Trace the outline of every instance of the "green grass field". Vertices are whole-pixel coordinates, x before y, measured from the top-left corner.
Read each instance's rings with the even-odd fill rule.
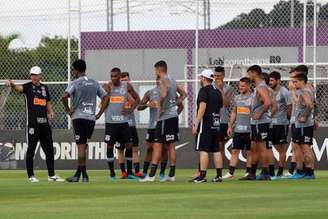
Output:
[[[177,183],[150,183],[142,184],[136,181],[120,180],[113,182],[107,181],[107,171],[89,171],[90,184],[47,183],[45,171],[37,171],[37,175],[42,182],[38,184],[27,184],[24,171],[1,171],[0,173],[0,218],[98,218],[215,218],[300,218],[328,218],[328,171],[317,171],[317,180],[309,181],[290,181],[286,180],[266,182],[243,182],[236,180],[232,180],[221,183],[192,184],[187,182],[193,171],[189,170],[177,170]],[[59,176],[68,177],[73,171],[58,171]],[[209,178],[213,177],[215,171],[211,170]],[[243,172],[237,172],[237,176],[241,176]]]

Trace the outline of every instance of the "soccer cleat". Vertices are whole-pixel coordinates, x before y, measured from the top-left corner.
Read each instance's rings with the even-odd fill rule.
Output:
[[[121,175],[120,179],[127,179],[127,173],[126,172],[122,172]]]
[[[273,176],[272,175],[271,180],[277,180],[282,179],[282,175],[278,175],[277,176]]]
[[[148,176],[148,174],[145,178],[141,179],[139,179],[139,182],[154,182],[155,180],[155,176],[151,177]]]
[[[38,183],[39,181],[36,177],[32,176],[28,178],[28,182],[33,183]]]
[[[75,176],[73,176],[68,178],[67,177],[66,181],[72,183],[79,182],[80,178]]]
[[[261,172],[260,174],[256,175],[256,180],[259,180],[263,178],[263,173]]]
[[[206,183],[207,181],[207,179],[206,178],[196,177],[196,178],[193,182],[198,184],[199,183]]]
[[[165,175],[166,174],[160,173],[159,176],[160,178],[160,182],[164,182],[166,178]]]
[[[288,179],[297,180],[304,178],[305,175],[304,174],[300,174],[296,172],[297,173],[295,173],[289,177],[288,178]]]
[[[82,182],[84,183],[88,183],[89,182],[89,178],[88,177],[84,177],[83,179],[82,177]]]
[[[303,177],[303,179],[308,180],[314,180],[315,179],[315,175],[313,174],[314,175],[309,176],[311,175],[307,175]]]
[[[270,175],[268,175],[260,174],[259,177],[256,177],[256,180],[265,181],[270,181],[271,179]]]
[[[246,174],[246,175],[240,178],[239,180],[256,180],[256,176],[253,174]]]
[[[294,174],[292,174],[289,172],[288,171],[285,175],[281,176],[281,179],[288,179],[289,177],[293,175]]]
[[[56,175],[52,176],[48,176],[48,181],[51,182],[62,182],[66,181],[62,178]]]
[[[233,175],[228,172],[229,173],[227,173],[221,178],[224,179],[232,179],[235,177]]]
[[[222,177],[216,177],[212,179],[212,182],[223,182],[223,181]]]
[[[115,181],[116,180],[116,176],[110,176],[107,178],[111,181]]]
[[[127,177],[127,179],[135,180],[140,178],[132,174],[128,174]]]
[[[192,177],[192,178],[187,181],[189,182],[193,182],[199,178],[199,176],[196,176]]]
[[[135,173],[134,176],[140,178],[144,178],[145,177],[143,173],[139,172],[137,173]]]
[[[167,176],[166,178],[165,176],[165,181],[163,182],[175,182],[175,176],[171,177]]]

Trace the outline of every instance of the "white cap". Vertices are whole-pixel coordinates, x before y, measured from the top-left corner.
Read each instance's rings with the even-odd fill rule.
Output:
[[[30,74],[33,74],[38,75],[42,73],[41,68],[38,66],[33,66],[30,70]]]
[[[214,80],[213,79],[213,74],[214,74],[212,70],[210,69],[206,69],[202,71],[201,74],[197,75],[200,76],[205,77],[206,78]]]

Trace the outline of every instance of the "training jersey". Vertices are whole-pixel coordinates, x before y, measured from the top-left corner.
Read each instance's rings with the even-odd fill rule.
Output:
[[[126,104],[128,101],[128,87],[127,89],[128,83],[126,82],[120,82],[120,85],[116,86],[113,85],[109,94],[109,104],[105,112],[105,122],[108,123],[114,123],[119,124],[128,122],[128,118],[122,113]]]
[[[133,112],[129,114],[128,113],[127,118],[129,126],[130,127],[136,127],[136,121],[134,112]]]
[[[223,106],[222,107],[220,113],[220,123],[224,124],[228,124],[229,120],[229,112],[227,107]],[[231,87],[227,84],[224,81],[223,84],[223,93],[225,96],[225,98],[230,91],[231,91]],[[213,85],[217,88],[216,83],[215,85],[215,81],[213,81]]]
[[[236,108],[236,118],[234,130],[235,133],[250,133],[251,131],[250,121],[251,117],[251,110],[252,96],[250,95],[246,95],[240,94],[236,96],[234,100],[234,104]]]
[[[74,110],[72,117],[73,120],[78,119],[83,119],[95,121],[96,119],[96,110],[97,96],[101,98],[106,96],[106,92],[97,81],[93,79],[86,76],[81,76],[70,83],[65,91],[70,94],[72,107]]]
[[[287,117],[287,113],[288,105],[292,104],[292,102],[290,94],[286,87],[280,86],[278,91],[274,91],[275,93],[275,97],[277,105],[277,110],[276,114],[272,117],[272,124],[275,125],[288,125],[289,123],[289,121]]]
[[[159,108],[154,108],[150,107],[149,110],[149,120],[148,129],[155,129],[156,127],[159,110]],[[154,101],[156,101],[159,106],[160,98],[160,92],[158,87],[155,87],[155,88],[148,90],[146,94],[148,96],[149,102]]]
[[[297,103],[296,112],[296,116],[295,127],[298,128],[309,127],[314,125],[313,108],[311,111],[310,115],[309,115],[304,123],[299,122],[298,120],[306,110],[306,107],[301,97],[301,93],[305,92],[309,94],[311,98],[312,103],[314,103],[314,94],[312,90],[307,87],[304,87],[306,88],[300,90],[300,94],[299,94]]]
[[[177,87],[176,82],[173,78],[168,75],[164,78],[167,80],[169,80],[169,85],[167,95],[163,103],[164,112],[160,113],[159,119],[158,119],[159,121],[168,119],[173,118],[178,116],[177,112],[176,101],[176,95]],[[161,84],[160,85],[161,87]]]
[[[265,81],[263,81],[258,85],[257,85],[252,94],[252,99],[251,114],[253,115],[258,112],[262,111],[263,106],[263,102],[261,101],[257,98],[257,94],[256,89],[262,87],[263,87],[269,90],[269,88],[266,84]],[[255,120],[251,118],[251,124],[256,125],[256,124],[260,124],[271,123],[271,119],[268,111],[264,113],[263,113],[260,119],[259,120]]]

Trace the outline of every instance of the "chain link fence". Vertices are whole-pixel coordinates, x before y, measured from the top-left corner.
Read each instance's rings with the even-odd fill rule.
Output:
[[[226,65],[226,79],[237,93],[237,82],[246,70],[243,66],[254,64],[261,64],[266,72],[277,70],[285,77],[290,68],[298,63],[309,62],[311,82],[316,77],[317,97],[319,105],[319,117],[322,125],[328,126],[327,105],[328,57],[326,53],[328,46],[328,0],[318,0],[316,14],[313,1],[308,1],[305,8],[304,1],[295,0],[283,1],[253,0],[249,1],[233,0],[158,0],[151,1],[141,0],[96,0],[92,1],[82,0],[60,0],[56,1],[34,0],[24,0],[11,1],[5,0],[1,2],[0,15],[0,106],[1,110],[0,117],[1,129],[24,129],[26,119],[24,97],[12,91],[8,94],[3,84],[5,79],[27,80],[30,67],[38,64],[44,72],[44,81],[49,86],[57,116],[52,125],[56,128],[65,129],[69,124],[60,100],[70,78],[70,70],[69,63],[80,55],[88,62],[87,74],[103,82],[109,80],[110,68],[117,67],[130,73],[134,85],[141,97],[147,89],[154,86],[154,63],[162,59],[168,62],[169,72],[187,91],[188,95],[180,121],[180,127],[187,127],[192,124],[195,114],[195,100],[199,86],[195,75],[206,66]],[[145,127],[147,123],[147,112],[136,112],[138,127]],[[316,75],[312,74],[314,63],[316,67]]]

